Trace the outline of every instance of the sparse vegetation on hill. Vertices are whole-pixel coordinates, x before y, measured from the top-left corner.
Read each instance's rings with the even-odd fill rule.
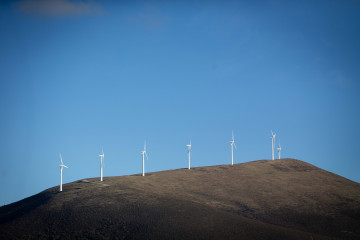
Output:
[[[115,177],[107,177],[100,183],[98,178],[81,180],[63,185],[63,192],[58,192],[58,187],[51,188],[31,197],[0,208],[0,239],[176,239],[360,239],[360,184],[323,170],[302,161],[291,159],[272,160],[263,160],[240,164],[174,170],[151,173],[144,177],[138,175]]]

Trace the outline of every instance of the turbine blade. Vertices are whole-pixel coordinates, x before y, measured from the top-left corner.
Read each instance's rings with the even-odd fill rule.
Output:
[[[146,152],[146,141],[144,141],[144,149]]]
[[[68,168],[67,166],[63,165],[63,167]]]
[[[234,132],[232,130],[232,139],[234,142]]]
[[[62,158],[61,153],[59,153],[61,162],[62,166],[63,165],[63,161]]]
[[[237,148],[235,142],[234,141],[234,146],[236,150]]]
[[[147,160],[148,162],[148,156],[146,152],[145,153]]]

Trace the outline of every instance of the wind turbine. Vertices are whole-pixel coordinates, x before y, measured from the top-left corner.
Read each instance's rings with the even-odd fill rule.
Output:
[[[232,140],[230,141],[231,147],[231,165],[233,165],[233,146],[234,146],[236,150],[236,145],[234,139],[234,134],[232,131]]]
[[[148,158],[146,150],[146,140],[144,143],[144,150],[141,151],[142,155],[142,166],[143,164],[142,168],[143,166],[142,171],[142,176],[145,176],[145,154],[148,161]]]
[[[274,160],[274,149],[275,145],[274,147],[275,142],[275,138],[276,134],[275,134],[271,131],[272,136],[270,137],[272,141],[272,160]]]
[[[61,154],[59,152],[61,163],[61,165],[59,165],[60,169],[60,193],[62,190],[62,175],[63,167],[68,168],[68,167],[63,164],[63,162]]]
[[[100,181],[103,181],[103,164],[104,156],[103,147],[102,150],[102,154],[99,155],[100,159]]]
[[[277,148],[278,152],[278,159],[280,159],[281,152],[281,148],[280,141],[279,142],[279,147]]]
[[[191,145],[191,141],[190,139],[190,144],[186,145],[186,146],[188,149],[188,169],[190,169],[190,159]]]

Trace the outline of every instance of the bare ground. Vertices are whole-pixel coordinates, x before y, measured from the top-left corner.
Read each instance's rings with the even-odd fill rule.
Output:
[[[86,179],[63,185],[64,192],[58,192],[58,187],[51,188],[33,196],[0,208],[0,239],[7,239],[360,239],[360,184],[293,158],[279,160],[262,160],[230,166],[226,165],[173,170],[151,173],[144,177],[138,175],[115,177],[106,177],[102,183],[98,178]]]

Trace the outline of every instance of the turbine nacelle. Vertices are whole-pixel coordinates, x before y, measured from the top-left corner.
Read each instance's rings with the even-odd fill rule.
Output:
[[[273,131],[271,131],[271,135],[273,135],[269,138],[274,139],[275,139],[276,133],[274,135]]]
[[[234,140],[232,140],[231,142],[230,140],[230,144],[234,146],[236,150],[236,145]]]
[[[141,151],[141,154],[146,156],[146,157],[148,161],[148,158],[146,148],[146,142],[145,140],[144,146],[144,150]]]
[[[104,158],[104,152],[102,147],[102,153],[98,156]]]
[[[185,146],[188,147],[189,151],[190,150],[192,145],[191,144],[191,139],[190,142],[188,145]]]
[[[234,134],[232,131],[232,139],[233,140],[229,141],[232,146],[233,144],[236,150],[236,146],[234,138]]]

